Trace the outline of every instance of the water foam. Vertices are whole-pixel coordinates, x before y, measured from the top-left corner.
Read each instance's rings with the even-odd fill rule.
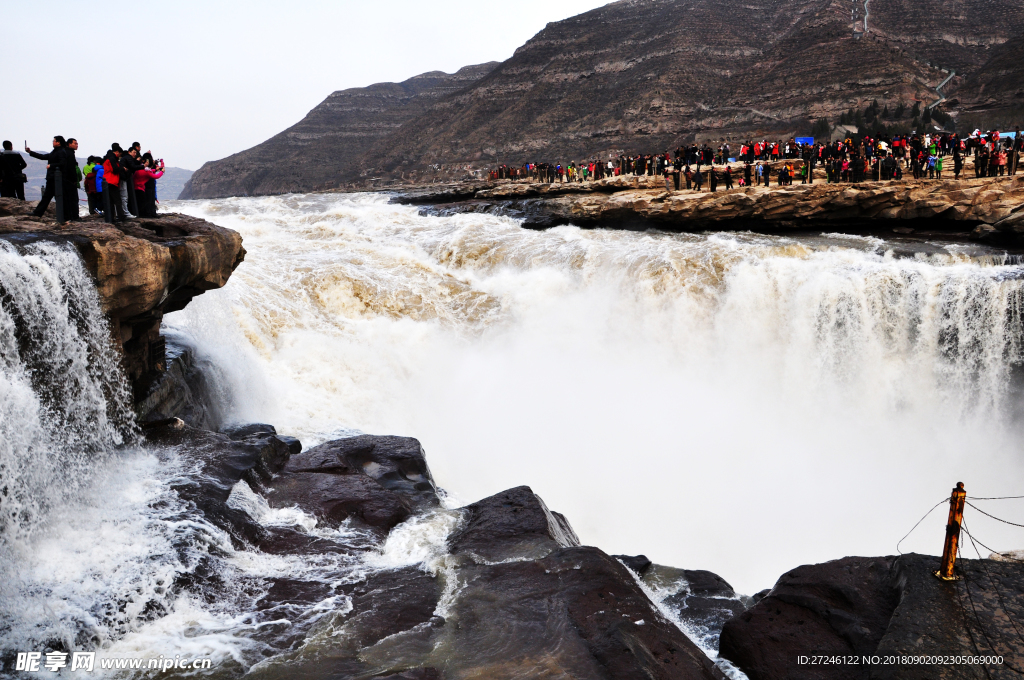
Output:
[[[26,537],[44,520],[50,499],[62,493],[71,493],[87,477],[90,463],[133,435],[133,419],[127,407],[127,387],[110,344],[110,335],[94,285],[75,250],[49,243],[30,244],[22,254],[6,241],[0,241],[0,417],[0,544]]]
[[[568,518],[582,539],[614,553],[645,553],[660,563],[718,571],[745,593],[760,590],[792,566],[852,554],[888,554],[909,525],[957,480],[993,495],[1008,491],[1021,466],[1012,446],[1019,428],[1016,373],[1021,363],[1021,268],[999,253],[921,243],[917,257],[900,257],[908,245],[834,235],[792,238],[741,233],[673,234],[558,228],[542,232],[522,230],[514,220],[480,214],[430,217],[376,195],[314,195],[190,202],[173,206],[241,231],[249,254],[224,290],[204,296],[167,320],[178,332],[191,333],[232,384],[234,419],[268,421],[312,444],[343,428],[416,436],[423,441],[439,483],[472,500],[525,482]],[[939,519],[913,536],[908,548],[935,553],[944,534]],[[1011,538],[994,525],[985,534],[994,542]]]

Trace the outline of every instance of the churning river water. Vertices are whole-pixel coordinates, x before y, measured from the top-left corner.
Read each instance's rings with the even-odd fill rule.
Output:
[[[269,423],[309,445],[355,432],[416,436],[423,444],[436,479],[457,505],[525,483],[568,518],[583,542],[616,554],[645,554],[657,563],[717,572],[741,592],[754,593],[797,565],[852,555],[893,554],[898,540],[960,480],[976,496],[1020,495],[1021,489],[1021,365],[1024,360],[1024,268],[999,253],[962,245],[906,244],[835,234],[787,237],[737,233],[675,234],[562,228],[526,231],[513,219],[487,215],[426,216],[379,195],[331,194],[178,202],[165,206],[241,232],[248,254],[224,289],[206,293],[166,319],[165,331],[196,348],[221,395],[230,421]],[[218,531],[183,511],[171,490],[185,463],[138,448],[88,464],[87,482],[24,512],[7,528],[0,610],[12,622],[0,630],[6,650],[24,640],[77,635],[90,626],[115,649],[211,655],[246,666],[246,578],[329,568],[233,550]],[[63,438],[50,413],[33,402],[31,379],[9,359],[0,396],[0,440],[20,431],[20,441],[0,443],[0,474],[24,474],[24,504],[54,483],[38,465],[11,466],[33,450],[109,449],[124,436],[102,401],[115,388],[82,372],[88,419],[104,413],[102,440],[80,446]],[[142,589],[151,603],[190,555],[177,548],[184,534],[195,555],[214,556],[226,579],[239,582],[236,600],[213,603],[177,598],[158,617],[125,610],[96,615],[96,601]],[[387,564],[416,563],[443,549],[445,526],[406,526],[380,557]],[[938,510],[901,545],[903,551],[940,552],[945,518]],[[1024,547],[1016,533],[978,517],[976,536],[1000,550]],[[35,253],[34,268],[52,278],[75,268],[52,251]],[[238,500],[266,522],[301,522],[251,498]],[[82,467],[80,456],[63,453],[72,473]],[[2,252],[10,263],[28,256]],[[17,425],[36,422],[38,433]]]

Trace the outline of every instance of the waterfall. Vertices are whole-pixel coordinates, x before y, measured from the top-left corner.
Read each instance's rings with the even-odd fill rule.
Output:
[[[913,243],[831,234],[786,237],[739,233],[678,234],[576,229],[524,230],[512,219],[482,214],[431,216],[372,195],[317,195],[196,201],[174,207],[241,231],[249,254],[223,290],[208,292],[166,319],[167,330],[195,345],[230,421],[266,421],[309,445],[358,431],[416,436],[429,452],[431,469],[453,506],[526,483],[570,521],[582,541],[613,554],[645,554],[660,564],[716,571],[744,593],[758,592],[789,568],[850,554],[889,554],[909,527],[958,480],[987,495],[1009,495],[1020,475],[1023,266],[1000,251],[959,244]],[[369,561],[345,551],[318,556],[273,554],[237,545],[178,492],[201,475],[188,451],[148,446],[137,440],[127,389],[93,283],[73,247],[44,243],[18,246],[0,240],[0,573],[0,659],[18,650],[95,650],[102,656],[209,656],[224,675],[240,673],[275,652],[256,605],[273,578],[334,583],[367,570],[436,559],[452,522],[444,513],[403,527]],[[227,503],[266,527],[295,526],[326,533],[298,509],[270,508],[264,498],[239,482]],[[941,547],[944,519],[936,513],[903,546],[932,554]],[[1013,534],[985,529],[986,543],[1009,550]]]
[[[430,215],[378,195],[324,194],[186,202],[174,207],[240,231],[249,254],[225,288],[166,318],[168,325],[187,335],[222,372],[235,420],[272,422],[309,445],[353,430],[415,436],[423,441],[439,484],[467,502],[525,483],[567,516],[583,541],[617,554],[644,553],[663,564],[715,570],[743,592],[757,592],[791,567],[850,554],[890,554],[904,532],[959,480],[977,488],[1019,493],[1009,481],[1022,470],[1018,454],[1024,270],[1015,257],[981,246],[831,234],[763,235],[741,232],[681,234],[559,227],[545,231],[523,230],[515,220],[486,214]],[[942,528],[924,531],[910,549],[933,553],[941,547]],[[864,492],[878,500],[863,509]],[[770,494],[774,511],[761,507]]]
[[[44,518],[52,498],[71,493],[89,478],[91,465],[135,436],[129,394],[100,304],[95,285],[74,248],[44,242],[26,246],[23,252],[0,240],[0,483],[0,544],[26,537]]]

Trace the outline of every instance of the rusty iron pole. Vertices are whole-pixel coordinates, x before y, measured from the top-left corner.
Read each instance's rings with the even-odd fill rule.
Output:
[[[958,547],[966,495],[963,482],[959,482],[952,492],[950,499],[950,507],[940,569],[936,574],[941,580],[958,580],[961,578],[953,573]]]

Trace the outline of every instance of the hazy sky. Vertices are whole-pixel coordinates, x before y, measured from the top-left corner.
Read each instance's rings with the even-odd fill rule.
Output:
[[[48,0],[8,0],[3,7],[4,94],[0,104],[0,135],[20,149],[25,139],[32,148],[46,149],[55,133],[80,139],[80,155],[99,153],[115,141],[125,145],[137,140],[171,165],[191,169],[252,146],[295,123],[333,91],[385,81],[400,81],[431,69],[452,72],[465,65],[504,59],[547,24],[607,4],[607,0],[518,0],[506,3],[474,0],[378,1],[189,0],[104,3]]]

